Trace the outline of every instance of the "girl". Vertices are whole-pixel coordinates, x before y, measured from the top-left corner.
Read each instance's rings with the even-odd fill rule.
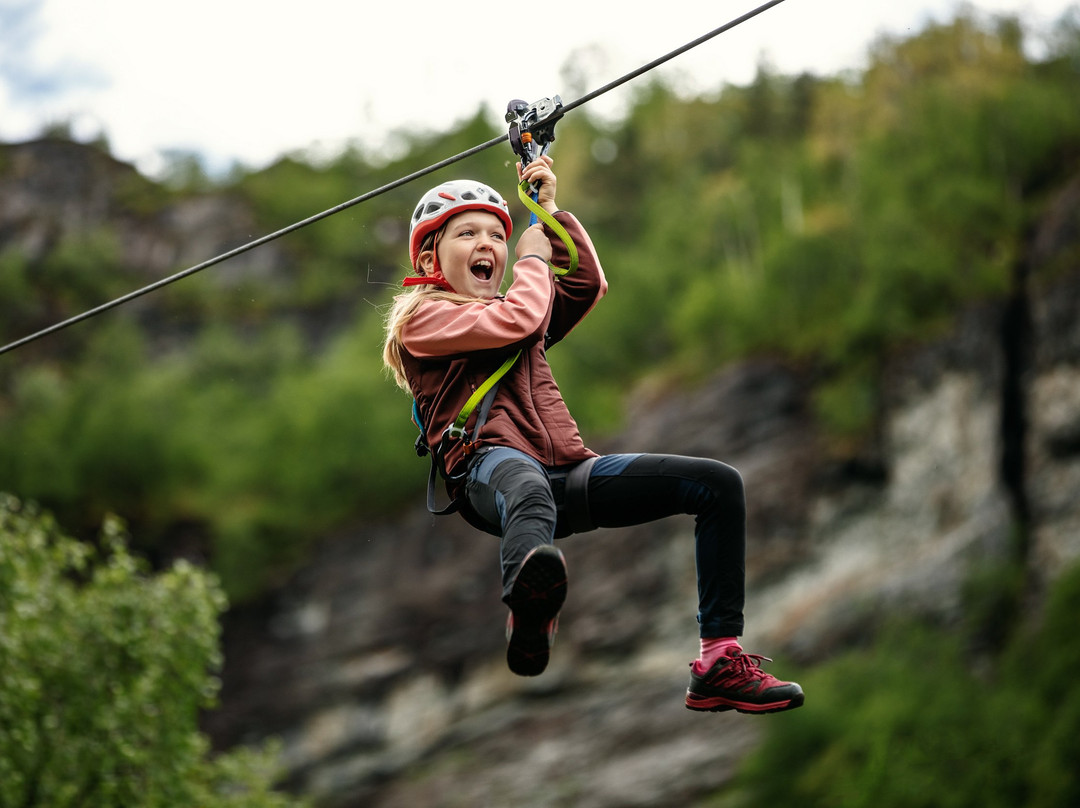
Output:
[[[797,708],[805,699],[799,684],[780,681],[760,668],[764,657],[743,652],[736,638],[743,631],[745,508],[742,479],[736,470],[715,460],[652,454],[598,455],[586,448],[554,380],[544,352],[572,330],[605,294],[608,285],[590,238],[576,218],[555,205],[557,182],[549,156],[517,169],[518,179],[538,188],[537,203],[556,223],[530,225],[517,240],[512,282],[504,295],[499,293],[507,267],[512,221],[503,197],[480,182],[461,180],[441,184],[423,196],[411,219],[410,256],[415,273],[403,282],[410,290],[397,296],[387,318],[384,360],[399,385],[413,395],[418,424],[444,476],[454,504],[473,525],[500,537],[504,602],[509,606],[507,663],[514,673],[534,677],[545,670],[567,586],[566,562],[552,540],[596,528],[633,525],[675,514],[694,514],[701,654],[692,664],[685,705],[693,710],[762,713]],[[577,268],[571,275],[551,272],[571,261],[567,240],[577,249]]]

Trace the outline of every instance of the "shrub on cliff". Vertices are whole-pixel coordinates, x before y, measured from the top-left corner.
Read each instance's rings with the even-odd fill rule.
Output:
[[[285,808],[295,802],[271,790],[274,749],[242,750],[211,758],[208,740],[197,729],[199,711],[213,705],[217,683],[211,672],[220,665],[218,618],[226,603],[216,579],[182,562],[159,574],[149,575],[127,549],[118,523],[107,521],[97,549],[64,536],[51,518],[0,493],[0,806],[94,805],[98,808],[201,806],[205,808]]]

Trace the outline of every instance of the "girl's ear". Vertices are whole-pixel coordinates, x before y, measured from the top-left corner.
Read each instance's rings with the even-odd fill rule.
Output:
[[[434,266],[434,250],[424,250],[417,255],[417,265],[424,275],[432,275]]]

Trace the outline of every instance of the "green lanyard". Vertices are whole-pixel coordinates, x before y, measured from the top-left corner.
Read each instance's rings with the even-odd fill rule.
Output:
[[[521,355],[520,349],[516,354],[507,358],[502,365],[473,392],[452,424],[447,428],[445,435],[453,439],[467,439],[465,425],[472,413],[489,392],[510,369]],[[517,189],[521,200],[530,211],[562,240],[568,251],[571,264],[565,269],[548,264],[554,274],[565,275],[575,272],[578,266],[578,252],[573,240],[563,226],[552,216],[535,202],[527,193],[529,186],[528,182],[522,182]]]
[[[477,388],[467,401],[452,425],[447,429],[446,434],[452,439],[464,439],[468,437],[464,427],[473,411],[488,393],[509,370],[521,355],[520,349],[516,354],[507,358],[501,366]]]
[[[521,200],[530,211],[562,240],[568,251],[570,262],[569,268],[562,268],[549,264],[553,274],[566,275],[576,271],[578,264],[578,253],[575,243],[566,230],[555,218],[536,203],[528,194],[529,183],[523,181],[518,188],[518,193]],[[453,439],[462,439],[467,437],[464,427],[473,411],[488,393],[509,370],[521,355],[520,349],[516,354],[508,358],[501,367],[480,385],[469,398],[452,425],[448,428],[446,434]]]
[[[528,195],[529,185],[528,181],[523,181],[518,187],[519,198],[529,211],[560,237],[568,251],[570,259],[570,266],[566,268],[557,267],[549,263],[552,272],[557,275],[567,275],[576,271],[578,264],[578,254],[576,246],[566,230],[554,217],[541,207]]]

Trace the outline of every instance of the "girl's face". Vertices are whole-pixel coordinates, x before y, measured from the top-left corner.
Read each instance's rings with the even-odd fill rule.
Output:
[[[504,223],[495,214],[480,210],[466,210],[448,219],[436,243],[440,268],[445,278],[458,293],[474,297],[491,298],[498,294],[506,269],[508,250]],[[423,270],[429,273],[433,270],[433,255],[428,251],[419,257]]]

